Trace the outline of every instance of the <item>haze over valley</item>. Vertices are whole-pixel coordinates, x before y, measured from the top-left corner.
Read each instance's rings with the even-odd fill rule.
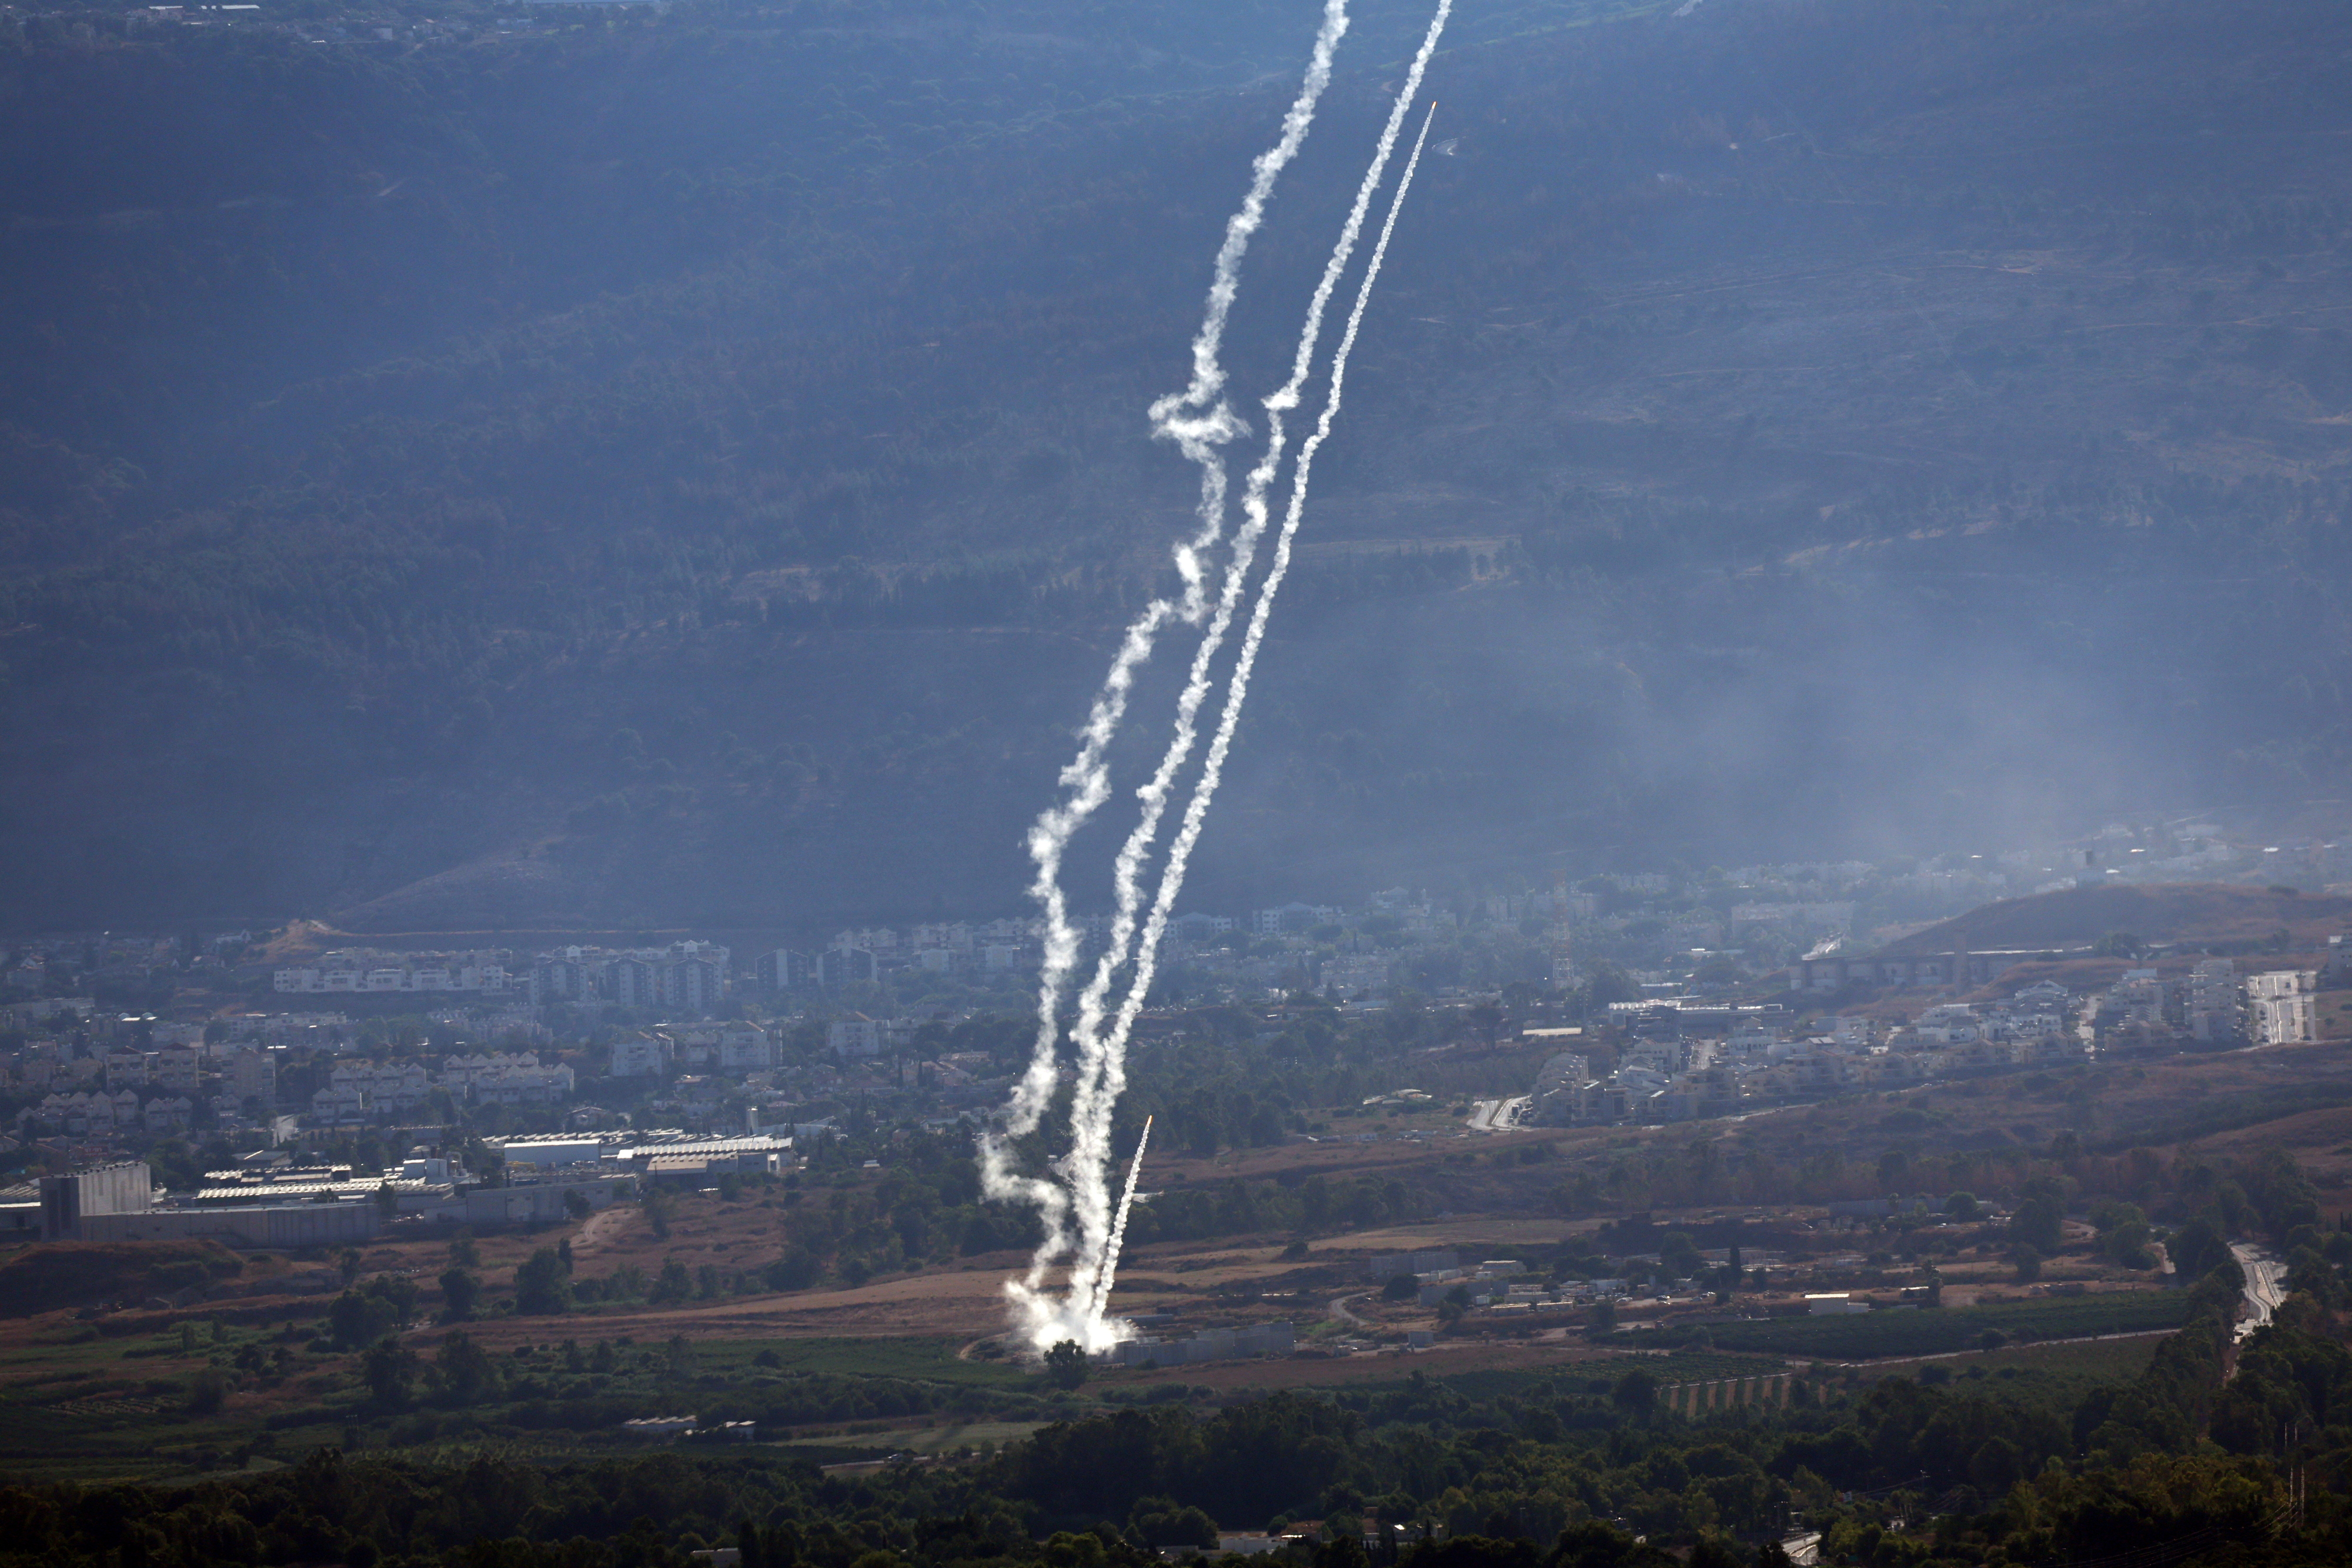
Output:
[[[800,924],[1017,909],[1021,846],[1119,622],[1160,573],[1190,501],[1185,470],[1140,415],[1175,380],[1211,242],[1312,20],[1255,10],[1173,50],[1109,25],[1020,15],[568,12],[463,38],[292,18],[209,28],[100,16],[12,20],[11,180],[7,507],[10,882],[42,925],[316,916],[372,929]],[[2015,13],[1720,5],[1682,16],[1546,13],[1506,47],[1498,16],[1468,12],[1432,78],[1444,118],[1372,312],[1195,887],[1220,908],[1517,873],[1978,852],[2231,807],[2286,832],[2343,761],[2338,542],[2346,413],[2339,16],[2327,6],[2079,5]],[[1368,17],[1249,267],[1229,350],[1239,386],[1267,386],[1412,18]]]

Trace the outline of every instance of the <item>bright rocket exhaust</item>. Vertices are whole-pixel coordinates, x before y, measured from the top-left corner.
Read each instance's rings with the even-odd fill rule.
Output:
[[[1058,1082],[1059,1005],[1078,950],[1058,873],[1066,842],[1109,795],[1106,752],[1122,720],[1135,674],[1170,619],[1198,624],[1209,610],[1200,559],[1223,538],[1227,483],[1220,446],[1247,430],[1223,396],[1222,335],[1238,284],[1238,265],[1279,172],[1296,155],[1329,75],[1331,53],[1348,26],[1344,0],[1328,0],[1307,73],[1276,144],[1255,161],[1250,192],[1226,226],[1187,388],[1152,405],[1154,434],[1172,439],[1202,468],[1201,531],[1176,549],[1183,598],[1154,601],[1129,628],[1083,731],[1079,753],[1061,777],[1064,799],[1040,817],[1028,839],[1045,927],[1037,1030],[1030,1063],[1004,1110],[980,1140],[981,1177],[987,1197],[1031,1203],[1045,1230],[1024,1274],[1005,1283],[1020,1333],[1038,1351],[1067,1338],[1094,1352],[1129,1337],[1129,1327],[1105,1315],[1150,1124],[1148,1119],[1117,1208],[1108,1193],[1111,1114],[1125,1086],[1125,1050],[1156,972],[1158,946],[1217,787],[1303,509],[1310,467],[1339,412],[1346,365],[1434,115],[1432,103],[1387,212],[1330,366],[1330,381],[1317,426],[1299,452],[1272,564],[1258,589],[1210,747],[1165,860],[1148,916],[1138,925],[1144,876],[1175,783],[1197,744],[1199,716],[1271,518],[1267,500],[1286,451],[1286,422],[1311,375],[1326,309],[1348,266],[1410,108],[1451,12],[1452,0],[1440,0],[1307,309],[1288,382],[1262,401],[1267,424],[1266,448],[1249,473],[1224,579],[1179,701],[1171,740],[1152,778],[1138,789],[1141,816],[1115,860],[1115,911],[1109,942],[1078,998],[1073,1037],[1078,1058],[1066,1186],[1013,1171],[1009,1145],[1039,1126]],[[1065,1294],[1056,1301],[1044,1287],[1047,1269],[1066,1254],[1074,1258]],[[1129,986],[1114,1013],[1107,1004],[1120,969],[1129,970]]]

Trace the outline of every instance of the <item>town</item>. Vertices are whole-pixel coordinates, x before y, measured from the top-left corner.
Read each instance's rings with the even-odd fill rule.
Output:
[[[887,1166],[897,1138],[970,1134],[1004,1097],[1025,1056],[1040,936],[1032,918],[848,927],[804,946],[734,947],[709,938],[527,948],[367,946],[306,925],[171,936],[69,935],[17,941],[0,973],[0,1092],[18,1186],[0,1196],[0,1229],[51,1236],[364,1239],[416,1227],[542,1222],[660,1183],[793,1171],[856,1132],[861,1156]],[[2077,846],[1886,867],[1859,862],[1609,874],[1446,899],[1396,888],[1353,907],[1300,903],[1170,921],[1138,1040],[1142,1051],[1241,1032],[1275,1045],[1308,1013],[1335,1029],[1421,1041],[1360,1082],[1361,1105],[1294,1105],[1226,1134],[1244,1142],[1475,1138],[1521,1129],[1663,1125],[1982,1076],[2344,1038],[2352,962],[2334,931],[2291,954],[2287,932],[2169,946],[2121,931],[2036,947],[1940,941],[1933,916],[2009,894],[2098,898],[2197,871],[2221,885],[2333,893],[2343,868],[2335,844],[2232,845],[2210,824],[2165,831],[2112,828]],[[110,1176],[74,1197],[59,1186],[133,1160],[153,1169],[154,1191]],[[1109,916],[1077,920],[1087,963],[1108,940]]]

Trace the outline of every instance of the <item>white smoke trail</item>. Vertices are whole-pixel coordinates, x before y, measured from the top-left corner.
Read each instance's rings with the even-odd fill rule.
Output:
[[[1092,1321],[1103,1321],[1107,1312],[1109,1291],[1116,1271],[1152,1124],[1152,1117],[1147,1114],[1106,1247],[1098,1289],[1091,1301],[1082,1304],[1086,1316]]]
[[[1220,361],[1223,336],[1238,287],[1239,267],[1279,174],[1296,156],[1312,123],[1315,108],[1329,81],[1333,55],[1349,25],[1347,0],[1327,0],[1305,78],[1286,115],[1278,140],[1254,162],[1252,179],[1240,208],[1231,216],[1214,266],[1202,322],[1192,344],[1192,372],[1185,390],[1156,402],[1150,412],[1156,431],[1202,468],[1198,533],[1172,552],[1184,589],[1180,601],[1156,598],[1130,625],[1089,715],[1077,756],[1060,776],[1063,800],[1040,816],[1026,841],[1036,873],[1030,891],[1042,905],[1044,935],[1036,1032],[1031,1060],[1003,1113],[980,1137],[981,1180],[991,1199],[1024,1201],[1037,1207],[1045,1233],[1024,1279],[1006,1285],[1018,1313],[1037,1329],[1055,1314],[1038,1294],[1047,1266],[1067,1249],[1066,1193],[1050,1180],[1014,1174],[1010,1145],[1035,1130],[1050,1103],[1056,1078],[1060,998],[1077,956],[1077,938],[1059,882],[1063,854],[1071,837],[1108,795],[1106,751],[1122,721],[1137,669],[1149,659],[1158,633],[1173,617],[1197,623],[1206,610],[1202,559],[1223,536],[1227,486],[1220,447],[1245,428],[1221,396],[1226,377]]]
[[[1381,135],[1378,146],[1308,308],[1288,382],[1264,401],[1269,428],[1266,450],[1248,476],[1244,500],[1244,521],[1234,536],[1232,558],[1217,612],[1195,655],[1190,679],[1180,699],[1174,733],[1154,777],[1139,791],[1143,813],[1115,862],[1116,905],[1109,942],[1079,1000],[1075,1031],[1081,1060],[1073,1109],[1073,1143],[1066,1167],[1079,1230],[1070,1292],[1073,1302],[1108,1292],[1095,1290],[1109,1223],[1107,1176],[1111,1113],[1125,1083],[1125,1039],[1143,993],[1133,990],[1111,1039],[1103,1035],[1103,1005],[1117,971],[1135,954],[1136,912],[1140,900],[1139,878],[1177,774],[1197,741],[1196,715],[1209,691],[1212,663],[1223,643],[1267,521],[1266,496],[1285,454],[1284,413],[1297,406],[1311,369],[1326,308],[1353,251],[1404,121],[1450,14],[1452,0],[1441,0]],[[1164,910],[1145,944],[1155,946],[1165,921]],[[1175,895],[1163,877],[1162,890],[1169,901]]]
[[[1196,780],[1181,826],[1170,847],[1160,884],[1138,948],[1133,975],[1111,1031],[1104,1043],[1106,1082],[1123,1080],[1124,1048],[1156,972],[1158,946],[1222,776],[1274,601],[1286,574],[1306,498],[1314,457],[1329,434],[1340,407],[1347,365],[1405,196],[1417,169],[1434,110],[1433,103],[1420,131],[1369,260],[1332,363],[1330,382],[1316,430],[1302,445],[1293,475],[1287,507],[1267,576],[1260,586],[1202,774]],[[1093,1298],[1107,1301],[1112,1281],[1106,1269]],[[1451,0],[1442,0],[1439,16],[1442,19]]]

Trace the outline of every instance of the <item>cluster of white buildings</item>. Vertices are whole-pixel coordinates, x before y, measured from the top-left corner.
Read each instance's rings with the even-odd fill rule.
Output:
[[[542,1064],[534,1051],[497,1053],[448,1057],[436,1074],[417,1061],[341,1061],[331,1068],[329,1084],[313,1093],[310,1103],[312,1123],[324,1126],[365,1124],[387,1114],[403,1115],[424,1110],[436,1088],[447,1093],[452,1102],[514,1105],[559,1105],[572,1097],[576,1075],[568,1064]]]
[[[2073,1027],[2074,1003],[2063,988],[2042,982],[1989,1008],[1957,1003],[1928,1007],[1905,1026],[1882,1033],[1866,1019],[1850,1016],[1819,1019],[1813,1030],[1799,1035],[1780,1026],[1778,1014],[1751,1009],[1721,1037],[1685,1034],[1671,1004],[1626,1004],[1622,1019],[1634,1030],[1606,1076],[1593,1074],[1587,1056],[1572,1050],[1554,1052],[1539,1070],[1524,1122],[1538,1126],[1662,1123],[1736,1113],[1748,1104],[1812,1097],[1843,1090],[1900,1087],[1969,1071],[2083,1061],[2088,1046]]]
[[[313,963],[278,967],[273,974],[273,988],[280,994],[390,994],[432,992],[499,993],[517,988],[517,977],[509,972],[510,952],[493,950],[402,954],[352,948],[322,954]]]
[[[630,1009],[658,1009],[692,1017],[715,1010],[732,989],[731,954],[726,946],[704,941],[685,940],[658,948],[613,949],[573,946],[536,956],[527,974],[525,985],[533,1004],[561,1001],[579,1005],[606,1004]]]
[[[159,1135],[184,1131],[192,1124],[196,1103],[186,1095],[154,1095],[142,1102],[135,1092],[127,1089],[110,1093],[105,1090],[48,1094],[24,1113],[19,1125],[44,1133],[102,1137],[114,1134],[138,1133]]]
[[[663,1025],[614,1043],[608,1067],[609,1075],[618,1078],[663,1077],[675,1071],[746,1073],[777,1066],[776,1040],[766,1028],[741,1019],[718,1022]]]
[[[1209,1329],[1181,1340],[1165,1340],[1147,1335],[1129,1340],[1097,1354],[1096,1359],[1107,1364],[1125,1366],[1169,1366],[1253,1357],[1290,1354],[1297,1345],[1294,1326],[1288,1322],[1275,1322],[1238,1329]]]
[[[2329,969],[2271,970],[2241,976],[2232,959],[2215,958],[2200,961],[2189,974],[2166,977],[2154,967],[2133,968],[2095,1003],[2092,1022],[2103,1044],[2169,1036],[2199,1045],[2281,1045],[2311,1042],[2320,1038],[2319,991],[2330,971],[2343,971],[2342,941],[2332,938]]]

